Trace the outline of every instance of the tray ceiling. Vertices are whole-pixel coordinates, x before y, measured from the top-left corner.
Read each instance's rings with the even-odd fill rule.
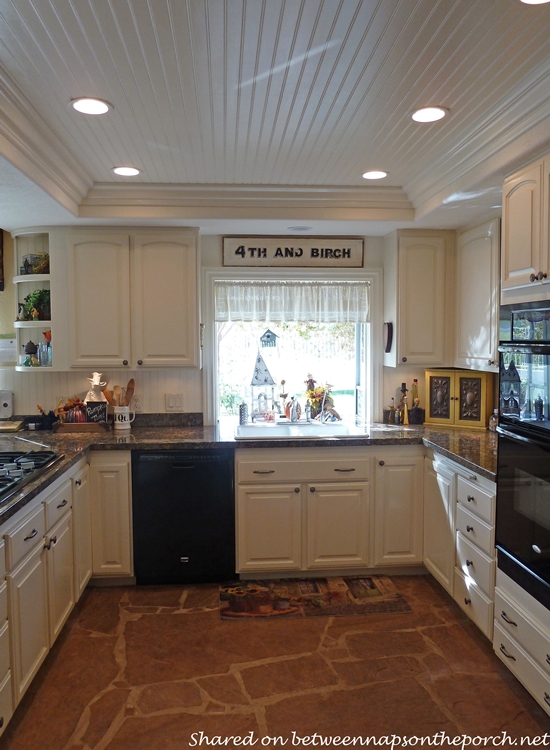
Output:
[[[517,0],[140,0],[0,0],[0,223],[6,228],[34,224],[139,222],[201,226],[203,232],[245,231],[278,233],[297,223],[311,225],[314,233],[382,234],[397,226],[461,227],[498,211],[503,176],[550,147],[550,5],[524,6]],[[70,99],[83,95],[97,96],[114,104],[112,113],[89,118],[68,108]],[[439,104],[451,110],[448,119],[429,125],[414,123],[409,116],[417,106]],[[141,168],[138,178],[117,178],[110,169],[123,163]],[[361,174],[376,167],[390,172],[384,180],[367,184]]]

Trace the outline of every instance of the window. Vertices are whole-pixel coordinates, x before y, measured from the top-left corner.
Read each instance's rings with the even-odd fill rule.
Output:
[[[217,381],[216,400],[218,418],[237,417],[239,404],[244,400],[257,414],[268,404],[268,410],[282,413],[287,399],[295,395],[303,408],[306,400],[306,382],[310,376],[320,386],[330,385],[334,408],[341,418],[349,422],[356,416],[367,419],[371,411],[368,385],[370,369],[368,354],[370,337],[369,314],[369,296],[370,286],[368,281],[226,280],[214,280],[215,341]],[[258,356],[265,371],[266,388],[251,385]]]

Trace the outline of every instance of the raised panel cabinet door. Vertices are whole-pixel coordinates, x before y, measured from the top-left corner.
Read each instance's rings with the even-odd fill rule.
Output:
[[[69,328],[69,366],[91,368],[128,366],[130,362],[129,235],[95,232],[88,235],[75,233],[68,235],[68,306]]]
[[[446,261],[447,241],[442,237],[399,237],[398,272],[399,276],[398,345],[398,363],[429,365],[444,364],[444,343],[446,319],[445,296],[447,265]]]
[[[68,511],[48,532],[45,539],[46,543],[46,558],[48,583],[49,626],[50,640],[50,647],[53,645],[74,606],[75,601],[74,592],[74,569],[72,511]]]
[[[511,289],[531,284],[530,276],[542,270],[541,266],[542,240],[542,203],[543,161],[541,160],[510,177],[503,185],[501,289]]]
[[[451,472],[444,471],[436,468],[433,461],[426,457],[424,471],[424,513],[423,556],[424,564],[427,569],[452,597],[453,592],[455,557],[454,507],[456,491],[455,484],[455,475]]]
[[[446,371],[442,370],[433,372],[426,371],[426,411],[425,420],[428,423],[445,424],[454,424],[455,410],[455,373],[451,371]]]
[[[485,428],[487,424],[492,405],[492,391],[493,375],[489,373],[466,373],[462,374],[457,372],[455,376],[455,392],[457,399],[455,403],[455,424],[458,426],[476,428]]]
[[[105,458],[92,456],[90,468],[90,480],[92,504],[92,533],[93,575],[123,576],[132,575],[131,517],[130,508],[130,459],[116,463]]]
[[[295,483],[282,485],[260,485],[252,486],[239,485],[237,493],[237,557],[238,571],[287,570],[300,570],[302,566],[302,549],[301,544],[302,532],[301,517],[302,511],[301,486]]]
[[[46,564],[45,556],[46,552],[42,539],[23,561],[7,575],[10,612],[10,628],[12,648],[13,685],[14,706],[17,706],[45,658],[49,650],[48,604]]]
[[[423,559],[423,457],[400,457],[391,458],[385,457],[377,462],[376,469],[374,555],[374,565],[398,565],[421,564]]]
[[[73,505],[74,558],[75,577],[75,601],[79,600],[92,574],[92,536],[91,503],[89,473],[89,467],[85,466],[82,470],[77,473],[72,479]]]
[[[307,511],[307,569],[355,567],[368,565],[369,539],[369,482],[340,482],[338,483],[320,483],[308,484],[306,489]]]
[[[199,362],[198,262],[195,238],[184,234],[180,236],[168,233],[155,235],[132,236],[131,289],[132,331],[132,355],[138,367],[175,367],[198,366]]]
[[[500,220],[494,220],[458,235],[457,243],[456,276],[456,343],[455,366],[496,371],[498,366],[499,303],[500,241]]]

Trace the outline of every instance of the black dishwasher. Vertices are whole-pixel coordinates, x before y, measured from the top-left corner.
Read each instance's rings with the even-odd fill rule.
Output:
[[[167,451],[132,451],[132,483],[134,566],[137,585],[213,582],[235,579],[234,455],[232,450],[189,450]]]

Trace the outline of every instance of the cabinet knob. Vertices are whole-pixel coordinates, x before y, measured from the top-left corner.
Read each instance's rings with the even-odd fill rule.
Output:
[[[77,479],[76,481],[75,479],[75,485],[77,486],[81,486],[82,482],[82,480],[81,479]]]
[[[470,502],[475,501],[475,500],[474,496],[468,495],[467,496],[467,501]]]
[[[311,487],[310,490],[311,493],[314,493],[316,491],[315,487]]]
[[[495,365],[496,361],[492,359],[488,359],[488,364],[491,365]]]
[[[550,695],[546,692],[545,691],[544,696],[545,703],[550,706]]]
[[[2,717],[4,716],[0,717],[0,728],[2,728],[4,724],[4,717]]]
[[[380,460],[379,463],[380,466],[384,466],[385,464],[386,463],[382,460]]]
[[[129,365],[128,364],[128,360],[123,360],[122,364],[125,366]]]
[[[466,559],[466,566],[468,567],[473,565],[473,561]]]
[[[143,361],[141,360],[139,360],[138,359],[137,364],[141,366],[143,363]]]
[[[539,282],[548,277],[546,272],[539,271],[537,274],[532,273],[530,276],[530,281],[533,282],[539,281]]]
[[[402,362],[407,362],[407,357],[402,357]]]
[[[474,527],[469,525],[466,526],[466,531],[469,532],[473,531],[474,529]]]
[[[471,603],[471,599],[467,598],[464,598],[464,602],[466,605],[470,605]]]
[[[300,493],[300,488],[298,487],[297,486],[294,490],[295,493]]]

